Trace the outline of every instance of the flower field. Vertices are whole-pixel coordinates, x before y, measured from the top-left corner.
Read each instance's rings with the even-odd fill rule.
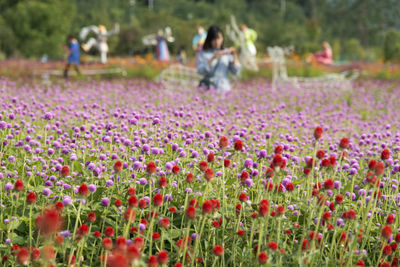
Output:
[[[33,266],[246,266],[398,266],[400,231],[399,203],[400,99],[400,87],[389,82],[373,81],[356,82],[352,91],[343,91],[338,88],[318,85],[298,88],[287,85],[274,91],[267,80],[240,81],[229,94],[224,96],[211,92],[200,92],[194,88],[167,88],[162,85],[146,81],[75,81],[52,85],[28,84],[21,86],[3,77],[0,81],[0,251],[2,266],[28,265]]]

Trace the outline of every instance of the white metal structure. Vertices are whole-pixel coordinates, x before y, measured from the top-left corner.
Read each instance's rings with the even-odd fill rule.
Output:
[[[193,86],[198,85],[199,81],[200,81],[201,77],[198,73],[196,68],[191,67],[180,64],[172,64],[161,72],[156,78],[156,82],[161,82],[167,85]]]
[[[353,71],[351,72],[347,71],[340,73],[330,73],[317,77],[307,78],[309,77],[289,77],[287,73],[286,62],[285,56],[289,54],[293,51],[293,47],[282,48],[282,47],[275,46],[273,47],[268,47],[267,52],[270,59],[264,62],[272,63],[272,85],[275,90],[277,85],[277,84],[290,83],[298,87],[302,84],[309,84],[325,86],[332,86],[341,88],[345,90],[348,90],[352,88],[351,80],[352,81],[357,78],[359,74],[358,71]]]
[[[249,50],[245,43],[245,40],[243,32],[239,30],[239,27],[238,27],[234,16],[232,14],[231,19],[231,25],[226,25],[226,33],[227,35],[235,45],[240,47],[239,60],[243,68],[248,69],[254,71],[258,71],[259,69],[257,64],[257,60],[255,54],[250,51]]]

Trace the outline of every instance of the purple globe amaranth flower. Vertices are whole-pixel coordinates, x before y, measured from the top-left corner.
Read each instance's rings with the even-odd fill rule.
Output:
[[[53,192],[48,188],[44,188],[42,192],[44,195],[48,196]]]
[[[104,197],[103,199],[102,197],[101,204],[104,206],[108,206],[109,204],[109,198],[108,197]]]
[[[10,183],[6,183],[5,186],[5,190],[8,191],[13,189],[13,184]]]
[[[62,201],[65,206],[71,205],[72,203],[72,198],[69,196],[64,196],[63,199],[63,201]]]
[[[91,183],[88,187],[88,190],[92,193],[96,192],[97,188],[96,185],[92,184]]]
[[[248,158],[246,159],[245,159],[244,163],[244,167],[247,168],[248,168],[252,167],[253,163],[252,159]]]

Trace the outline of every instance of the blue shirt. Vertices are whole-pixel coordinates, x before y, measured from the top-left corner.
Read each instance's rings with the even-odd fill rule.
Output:
[[[239,72],[241,67],[239,62],[235,66],[233,55],[229,54],[223,55],[219,58],[212,61],[211,66],[209,66],[208,62],[214,55],[214,54],[220,50],[203,50],[199,52],[197,60],[197,69],[199,74],[205,76],[210,76],[211,80],[215,83],[217,90],[222,92],[231,90],[231,87],[228,78],[229,71],[236,76]]]
[[[68,63],[73,64],[79,64],[80,62],[79,58],[80,54],[80,47],[78,42],[76,41],[70,42],[69,49],[71,53],[68,57]]]

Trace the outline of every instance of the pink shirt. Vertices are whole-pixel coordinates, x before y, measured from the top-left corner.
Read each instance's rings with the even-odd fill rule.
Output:
[[[314,54],[315,57],[317,62],[323,64],[329,65],[333,64],[332,55],[332,50],[330,48],[326,48],[322,51],[318,52]]]

